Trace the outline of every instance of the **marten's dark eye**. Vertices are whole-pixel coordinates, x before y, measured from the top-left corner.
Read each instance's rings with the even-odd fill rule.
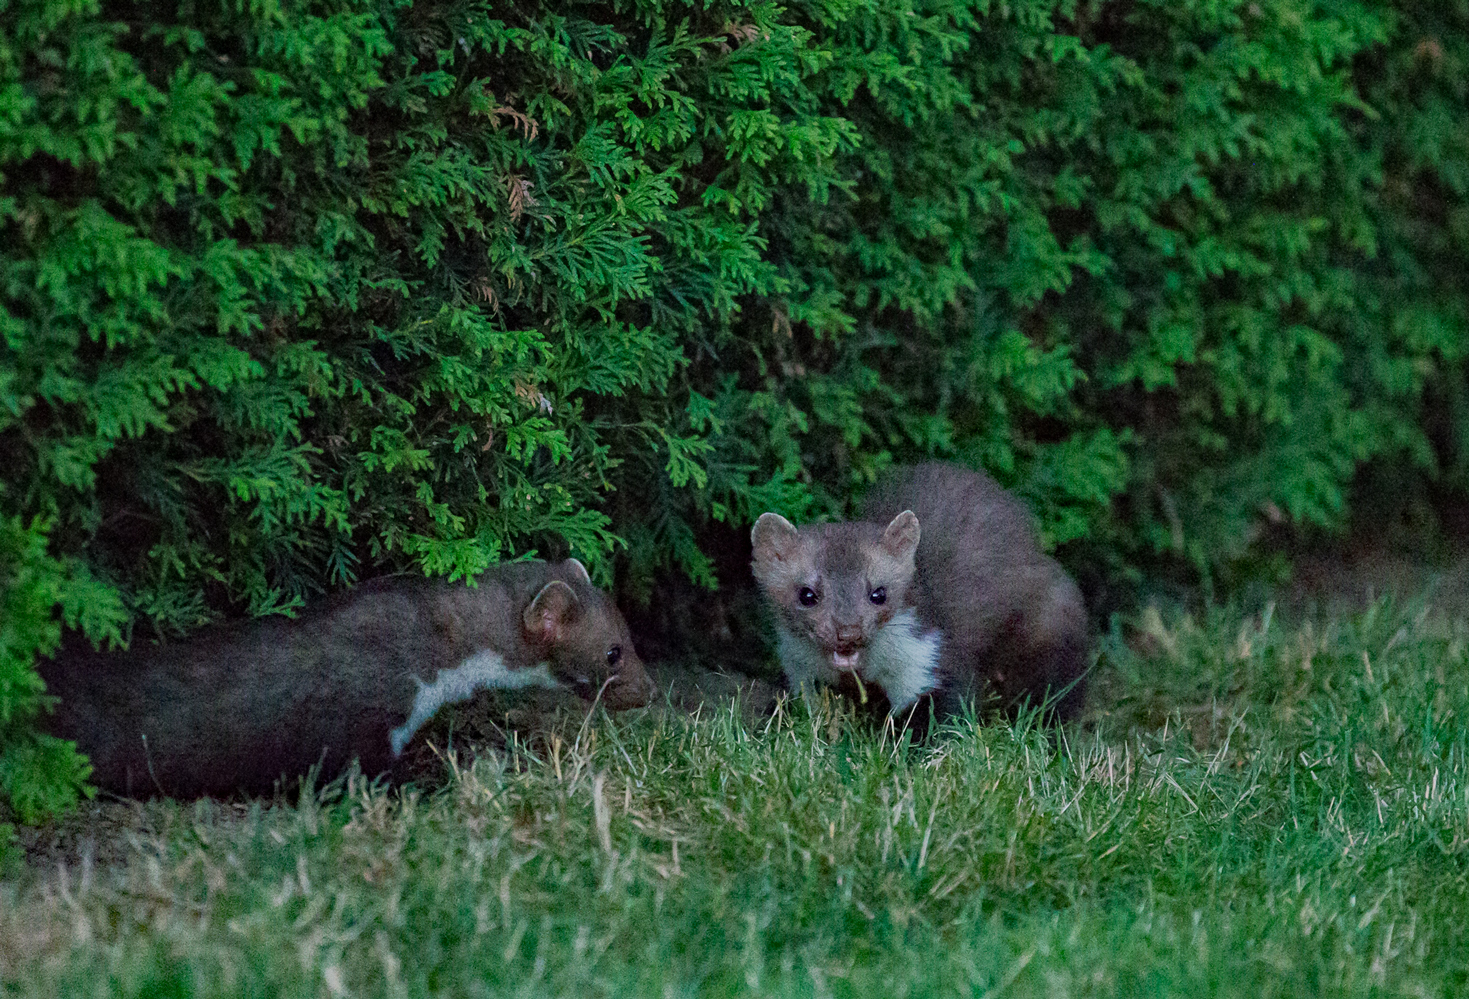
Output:
[[[819,600],[818,595],[809,587],[801,587],[798,593],[798,599],[802,606],[809,607],[816,605]]]
[[[885,603],[887,598],[885,587],[877,587],[870,592],[870,601],[876,605],[881,605]]]
[[[622,650],[620,645],[614,645],[606,652],[606,658],[609,666],[616,667],[619,663],[622,657]]]

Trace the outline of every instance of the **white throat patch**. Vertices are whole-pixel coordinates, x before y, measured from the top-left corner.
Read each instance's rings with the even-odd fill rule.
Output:
[[[546,663],[515,670],[508,669],[498,653],[486,649],[466,659],[457,668],[441,669],[432,683],[426,683],[417,676],[412,677],[418,688],[409,718],[389,734],[393,756],[397,758],[416,732],[431,719],[441,706],[470,699],[480,690],[493,688],[516,689],[535,686],[553,688],[562,686],[550,673]]]
[[[923,630],[911,608],[896,615],[876,633],[860,654],[858,670],[863,681],[880,687],[889,700],[891,711],[895,713],[911,705],[918,697],[938,687],[938,671],[941,637],[937,629]],[[839,675],[829,656],[817,646],[778,627],[778,657],[792,689],[802,692],[818,683],[835,685]]]

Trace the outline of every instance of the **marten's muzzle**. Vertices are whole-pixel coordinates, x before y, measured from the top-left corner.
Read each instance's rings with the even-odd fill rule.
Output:
[[[837,625],[835,629],[835,644],[831,651],[832,666],[839,672],[855,672],[858,667],[860,654],[865,644],[862,627],[858,624],[851,625]]]
[[[645,706],[657,696],[657,687],[636,657],[625,654],[616,673],[605,679],[600,688],[600,701],[610,710],[624,710]],[[599,690],[591,690],[581,693],[590,699],[597,698]]]

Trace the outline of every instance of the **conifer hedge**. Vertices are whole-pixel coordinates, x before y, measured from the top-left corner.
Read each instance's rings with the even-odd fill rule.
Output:
[[[670,574],[716,584],[710,539],[772,507],[800,517],[838,512],[885,463],[934,453],[984,466],[1026,495],[1074,567],[1114,576],[1165,558],[1209,574],[1232,563],[1270,520],[1337,525],[1354,472],[1367,460],[1391,461],[1459,489],[1469,475],[1464,252],[1469,233],[1469,4],[1402,0],[849,0],[563,3],[444,0],[192,0],[174,5],[74,0],[0,0],[0,324],[0,794],[27,820],[73,801],[86,769],[69,748],[31,731],[44,700],[31,661],[57,647],[63,623],[97,643],[181,634],[222,616],[278,613],[365,574],[407,568],[458,575],[524,552],[575,553],[636,597]]]

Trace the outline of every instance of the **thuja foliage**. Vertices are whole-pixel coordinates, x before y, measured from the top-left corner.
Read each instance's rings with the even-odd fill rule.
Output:
[[[94,643],[177,635],[224,616],[281,612],[366,574],[400,569],[462,575],[507,556],[577,554],[637,598],[671,575],[718,584],[717,541],[771,507],[799,517],[838,513],[886,462],[936,454],[986,467],[1025,495],[1074,567],[1102,578],[1171,559],[1208,576],[1232,564],[1270,520],[1335,525],[1356,467],[1377,457],[1464,484],[1464,255],[1466,4],[1371,0],[1114,0],[513,3],[472,0],[197,0],[175,4],[0,1],[0,325],[0,602],[0,787],[27,817],[63,804],[83,772],[66,750],[30,733],[44,700],[30,663],[56,646],[63,622]]]
[[[1343,367],[1351,396],[1375,414],[1377,425],[1392,425],[1389,448],[1374,440],[1374,458],[1396,457],[1384,462],[1376,478],[1392,495],[1420,495],[1426,486],[1446,487],[1460,494],[1469,486],[1469,397],[1464,365],[1464,331],[1469,322],[1469,288],[1463,263],[1469,250],[1469,133],[1463,128],[1469,96],[1469,3],[1393,3],[1393,44],[1369,48],[1358,56],[1353,70],[1363,99],[1377,113],[1354,118],[1353,135],[1375,170],[1377,182],[1365,204],[1374,253],[1357,270],[1354,301],[1340,318],[1350,335],[1350,364]]]

